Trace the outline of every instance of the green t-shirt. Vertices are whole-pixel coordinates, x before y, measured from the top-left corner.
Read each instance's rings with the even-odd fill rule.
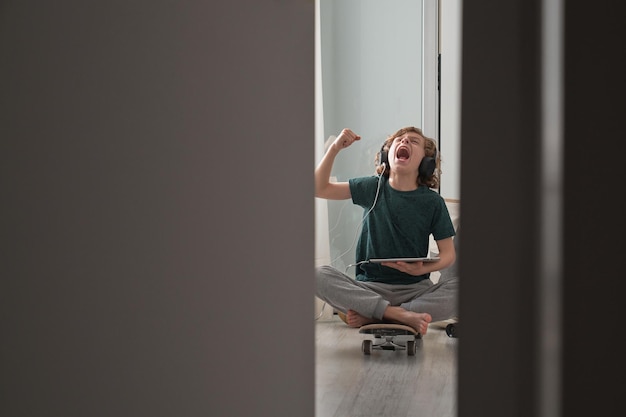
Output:
[[[356,249],[356,263],[374,258],[409,257],[423,257],[429,255],[429,238],[432,233],[434,240],[441,240],[455,235],[454,227],[444,200],[439,193],[425,186],[419,186],[415,191],[397,191],[390,186],[387,177],[382,177],[378,196],[376,200],[379,176],[352,178],[349,182],[353,203],[363,207],[365,217]],[[359,265],[355,275],[358,281],[373,281],[391,284],[409,284],[418,282],[428,278],[430,274],[415,276],[375,263],[364,263]]]

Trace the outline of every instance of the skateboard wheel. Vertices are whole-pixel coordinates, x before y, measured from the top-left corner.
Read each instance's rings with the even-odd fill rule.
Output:
[[[447,335],[452,338],[458,338],[459,324],[457,323],[451,323],[447,325],[445,330]]]
[[[416,341],[414,340],[409,340],[406,345],[407,351],[407,355],[412,356],[414,356],[416,353]]]
[[[372,341],[370,340],[363,340],[362,345],[362,350],[365,355],[370,355],[372,351]]]

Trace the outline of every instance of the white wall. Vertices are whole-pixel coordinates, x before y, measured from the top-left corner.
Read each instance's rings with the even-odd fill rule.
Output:
[[[442,158],[442,174],[440,192],[446,199],[460,199],[461,147],[460,105],[461,95],[461,61],[462,55],[461,44],[462,22],[462,0],[439,0],[440,8],[440,42],[441,64],[441,132],[440,143]]]

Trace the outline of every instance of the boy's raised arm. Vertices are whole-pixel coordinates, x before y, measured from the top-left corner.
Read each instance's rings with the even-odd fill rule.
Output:
[[[341,150],[348,147],[355,141],[362,138],[349,129],[343,129],[341,133],[329,147],[315,170],[315,196],[320,198],[338,200],[351,198],[351,195],[348,182],[330,182],[330,174],[336,157]]]

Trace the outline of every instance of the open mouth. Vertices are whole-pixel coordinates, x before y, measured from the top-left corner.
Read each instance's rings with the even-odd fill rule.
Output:
[[[405,147],[400,147],[396,152],[396,158],[399,160],[408,160],[410,156],[409,150]]]

